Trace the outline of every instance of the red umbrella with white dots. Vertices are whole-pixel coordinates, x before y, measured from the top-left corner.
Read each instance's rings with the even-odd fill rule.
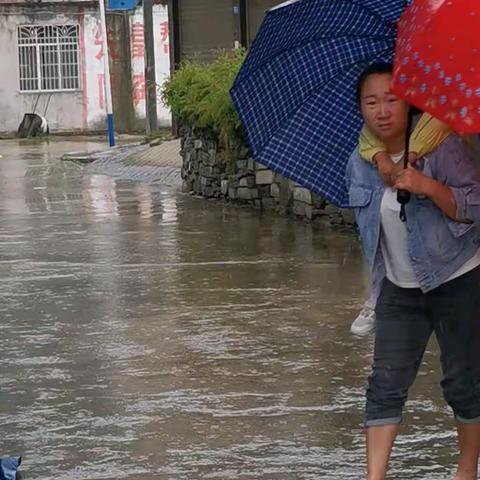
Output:
[[[396,48],[393,90],[405,100],[449,125],[457,132],[463,134],[480,132],[480,0],[413,0],[399,21]]]

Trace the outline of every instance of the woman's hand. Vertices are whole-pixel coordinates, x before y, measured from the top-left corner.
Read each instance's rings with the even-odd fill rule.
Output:
[[[399,190],[406,190],[417,195],[423,195],[428,197],[451,219],[456,220],[457,214],[457,205],[455,197],[452,190],[449,186],[442,184],[418,171],[410,164],[407,168],[397,173],[396,179],[394,187]]]
[[[396,173],[395,178],[394,188],[398,190],[405,190],[418,195],[424,195],[429,196],[429,194],[432,190],[432,182],[436,183],[432,178],[425,175],[421,172],[416,170],[410,163],[407,168],[403,169]]]

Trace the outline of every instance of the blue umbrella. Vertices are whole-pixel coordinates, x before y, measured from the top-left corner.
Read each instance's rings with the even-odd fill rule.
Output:
[[[0,458],[0,480],[15,480],[16,478],[17,470],[21,463],[21,457],[9,457],[5,458]]]
[[[397,20],[410,0],[294,0],[280,5],[268,11],[256,38],[234,83],[231,94],[243,125],[252,154],[260,163],[308,188],[336,205],[347,206],[348,200],[344,177],[346,164],[358,141],[358,134],[362,123],[356,100],[356,86],[360,73],[373,62],[393,62]]]

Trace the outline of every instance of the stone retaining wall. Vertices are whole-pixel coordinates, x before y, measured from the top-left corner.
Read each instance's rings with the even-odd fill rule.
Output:
[[[237,203],[248,204],[259,209],[275,211],[281,214],[291,214],[312,221],[326,222],[335,225],[354,225],[353,215],[350,210],[340,209],[331,205],[314,193],[292,181],[268,169],[248,156],[248,149],[242,145],[235,146],[229,155],[219,147],[218,137],[208,131],[189,128],[182,128],[181,155],[183,159],[182,175],[183,183],[182,188],[183,192],[202,196],[207,199],[215,198]]]

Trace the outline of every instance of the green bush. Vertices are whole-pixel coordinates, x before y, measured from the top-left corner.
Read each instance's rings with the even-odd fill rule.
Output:
[[[194,61],[186,61],[165,84],[162,90],[162,99],[170,108],[180,123],[199,128],[205,128],[213,130],[227,149],[234,142],[242,141],[242,131],[240,121],[230,96],[229,92],[244,60],[246,52],[242,49],[234,51],[221,51],[212,63],[204,64]]]

